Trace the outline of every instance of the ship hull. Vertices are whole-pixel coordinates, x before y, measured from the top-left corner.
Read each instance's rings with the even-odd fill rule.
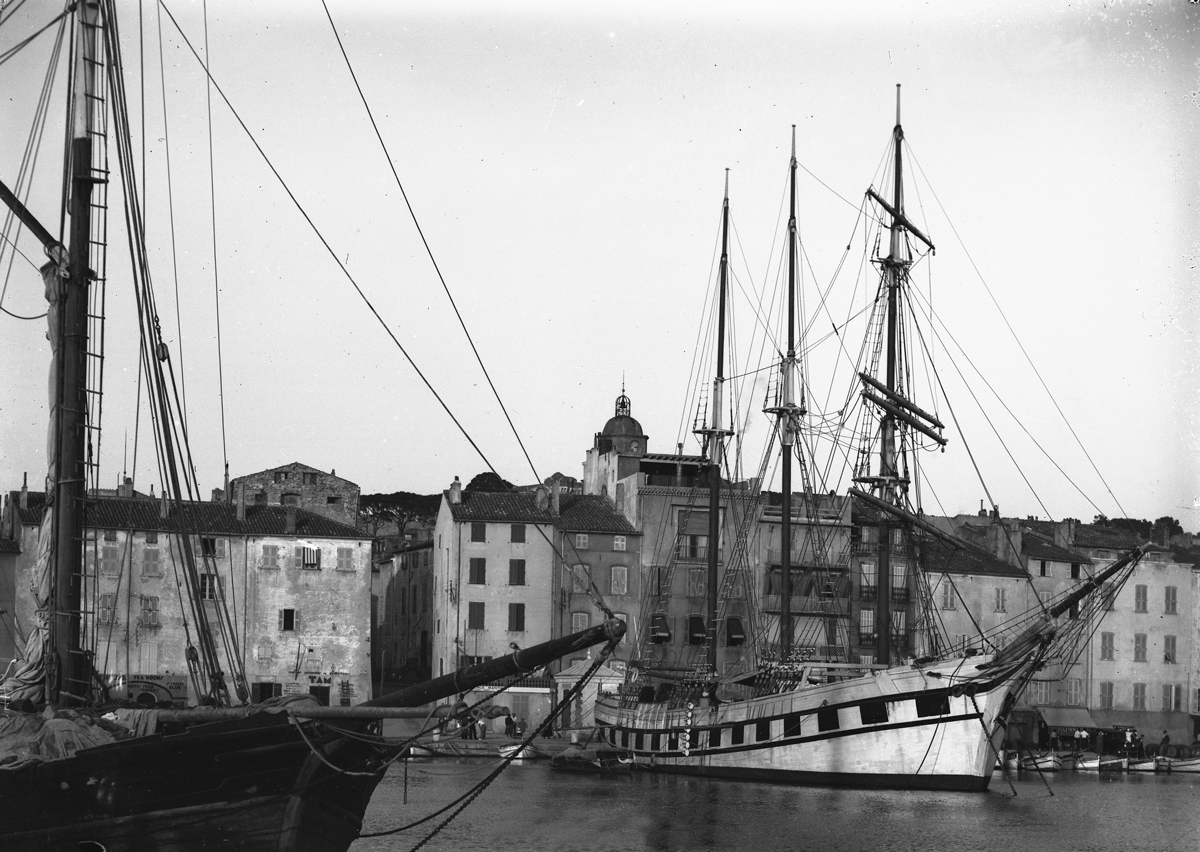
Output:
[[[0,847],[38,852],[101,849],[111,852],[190,852],[217,848],[255,852],[345,852],[358,835],[365,810],[383,773],[376,747],[310,723],[305,734],[329,764],[365,773],[354,776],[337,772],[318,756],[285,716],[262,714],[244,720],[199,725],[177,734],[158,734],[78,751],[73,757],[0,770]]]
[[[671,773],[801,784],[982,791],[988,788],[1003,733],[1003,715],[1011,704],[1009,697],[1020,669],[993,674],[976,668],[991,658],[967,658],[924,667],[897,667],[862,676],[747,700],[672,709],[663,704],[642,703],[622,706],[619,698],[599,699],[594,713],[604,741],[631,751],[638,768]]]

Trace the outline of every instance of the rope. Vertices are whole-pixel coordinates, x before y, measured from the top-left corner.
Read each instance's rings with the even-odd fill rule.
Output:
[[[226,474],[228,473],[228,456],[226,438],[226,425],[224,395],[219,276],[218,271],[217,231],[215,201],[215,171],[213,157],[212,115],[211,102],[211,82],[209,80],[206,90],[208,145],[210,188],[210,200],[214,277],[214,294],[216,335],[222,451]],[[208,36],[207,1],[205,0],[203,7],[205,57],[208,61],[210,56]],[[226,502],[230,502],[230,494],[224,494]]]
[[[221,88],[209,72],[203,61],[163,1],[159,0],[159,7],[165,11],[181,37],[232,114],[281,186],[287,196],[380,325],[454,424],[491,471],[496,472],[490,461],[427,378],[387,324],[294,194]]]

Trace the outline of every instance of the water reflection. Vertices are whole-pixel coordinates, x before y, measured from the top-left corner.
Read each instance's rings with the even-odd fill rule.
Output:
[[[1121,852],[1131,849],[1199,849],[1197,811],[1200,777],[1079,773],[1012,776],[1012,786],[998,773],[986,794],[807,788],[648,774],[606,777],[554,773],[544,761],[511,767],[424,849],[463,852],[521,849],[561,852],[596,850],[859,850],[967,849],[1006,852],[1055,848]],[[394,766],[379,788],[368,812],[364,831],[386,830],[422,817],[470,789],[494,767],[476,760],[439,760],[409,766],[405,806],[403,768]],[[357,840],[351,852],[385,852],[412,849],[439,819],[402,835]]]

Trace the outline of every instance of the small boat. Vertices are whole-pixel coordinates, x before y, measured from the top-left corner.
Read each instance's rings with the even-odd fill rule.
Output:
[[[1132,772],[1165,772],[1170,771],[1170,758],[1160,757],[1148,757],[1128,761],[1127,771]]]
[[[1127,758],[1114,755],[1099,755],[1080,758],[1076,761],[1075,769],[1082,771],[1092,771],[1121,772],[1126,770],[1129,762]]]
[[[1186,758],[1166,758],[1166,771],[1173,773],[1200,773],[1200,757],[1190,757]]]
[[[536,759],[544,759],[549,756],[544,752],[529,744],[514,743],[497,747],[500,758],[519,760]]]
[[[1063,761],[1061,757],[1054,753],[1042,753],[1038,754],[1029,754],[1022,757],[1021,762],[1022,768],[1032,770],[1044,772],[1053,772],[1063,770]]]

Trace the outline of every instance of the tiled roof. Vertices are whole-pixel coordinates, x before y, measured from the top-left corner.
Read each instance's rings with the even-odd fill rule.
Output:
[[[619,513],[607,498],[597,495],[564,495],[561,499],[561,516],[556,524],[562,529],[569,532],[584,532],[609,533],[627,535],[639,535],[638,531],[623,515]]]
[[[671,454],[649,453],[645,453],[641,458],[648,461],[693,464],[707,464],[706,458],[702,456],[695,456]]]
[[[555,516],[551,510],[552,502],[547,499],[545,508],[538,508],[536,492],[479,492],[463,491],[461,504],[450,504],[452,516],[456,522],[478,521],[549,524],[570,532],[588,532],[638,535],[636,528],[617,511],[607,498],[596,495],[561,495],[560,500],[560,516]]]
[[[0,553],[20,553],[20,547],[17,541],[11,539],[0,537]]]
[[[21,492],[15,490],[10,492],[10,503],[16,509],[20,523],[27,525],[40,525],[45,503],[45,492],[27,491],[27,508],[20,508],[20,500]]]
[[[1077,551],[1059,547],[1036,533],[1026,530],[1022,539],[1022,554],[1029,558],[1056,561],[1066,563],[1091,563],[1092,560],[1082,553]]]
[[[940,540],[930,538],[925,541],[923,548],[925,556],[925,569],[927,574],[950,574],[1000,576],[1023,578],[1027,576],[1025,571],[989,554],[985,551],[973,548],[956,548]]]
[[[85,524],[89,528],[175,531],[185,526],[189,531],[230,535],[273,536],[295,535],[299,537],[362,539],[370,538],[353,527],[301,509],[296,510],[296,533],[286,533],[288,508],[276,505],[246,505],[245,520],[238,520],[236,505],[215,502],[184,502],[181,507],[172,506],[169,518],[160,518],[161,501],[157,499],[115,498],[100,497],[88,500]],[[29,492],[29,506],[33,507],[36,495],[39,510],[21,510],[21,522],[27,524],[39,524],[44,494]]]

